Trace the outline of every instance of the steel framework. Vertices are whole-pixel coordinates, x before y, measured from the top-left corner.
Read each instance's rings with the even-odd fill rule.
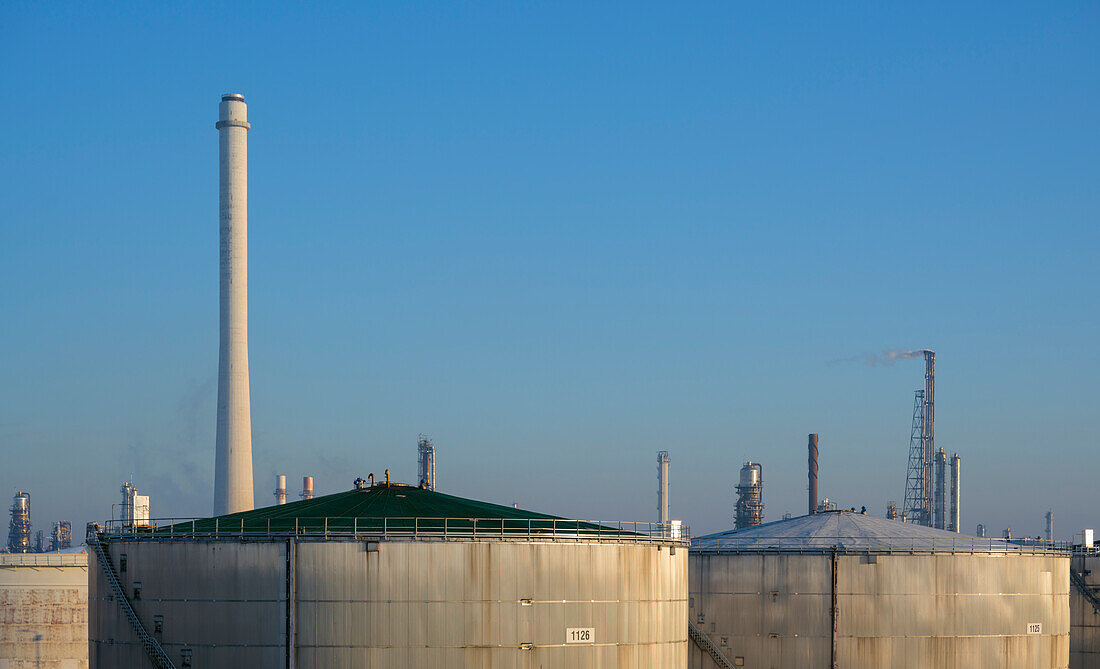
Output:
[[[925,448],[923,435],[924,431],[924,390],[916,390],[915,394],[908,463],[903,506],[903,519],[908,522],[913,522],[927,526],[931,526],[930,488],[926,488]]]

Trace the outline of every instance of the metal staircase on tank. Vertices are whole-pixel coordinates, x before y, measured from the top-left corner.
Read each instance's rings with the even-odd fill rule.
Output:
[[[1095,611],[1100,611],[1100,596],[1093,592],[1089,586],[1084,580],[1081,574],[1079,574],[1071,566],[1070,571],[1071,580],[1084,597],[1091,603]]]
[[[176,669],[174,664],[157,640],[148,633],[126,595],[104,546],[100,543],[98,527],[90,523],[87,534],[87,544],[92,547],[111,586],[116,600],[122,608],[132,628],[141,641],[143,649],[156,668],[160,669]]]
[[[718,665],[724,669],[733,669],[732,663],[726,658],[715,644],[689,619],[688,626],[689,636],[696,645],[710,656]]]

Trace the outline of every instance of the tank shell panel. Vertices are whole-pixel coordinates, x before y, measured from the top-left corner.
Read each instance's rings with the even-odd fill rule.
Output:
[[[397,668],[426,666],[483,668],[572,667],[584,668],[681,667],[687,663],[687,548],[651,544],[506,541],[458,541],[300,542],[293,545],[294,667],[344,667]],[[119,574],[129,594],[135,581],[141,581],[141,599],[132,603],[151,631],[155,614],[163,616],[162,646],[177,663],[184,648],[192,650],[192,666],[286,666],[287,542],[174,541],[170,542],[113,542],[107,547],[116,566],[122,553],[127,555],[127,572]],[[142,651],[116,602],[105,597],[108,585],[97,561],[93,560],[90,624],[93,667],[142,666]],[[592,643],[567,643],[568,628],[592,628]]]
[[[879,555],[842,554],[837,556],[837,624],[836,645],[838,666],[854,669],[936,667],[940,669],[973,669],[977,667],[1022,667],[1064,669],[1069,663],[1069,628],[1068,556],[1003,554],[945,554]],[[791,668],[830,666],[832,649],[832,555],[700,553],[690,555],[689,616],[729,658],[744,657],[744,666]],[[711,669],[713,661],[693,645],[690,649],[690,667]],[[1041,633],[1028,634],[1031,623],[1040,623]]]

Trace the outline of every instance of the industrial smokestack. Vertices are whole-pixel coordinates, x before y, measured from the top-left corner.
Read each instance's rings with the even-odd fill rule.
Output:
[[[935,461],[935,500],[934,504],[935,516],[935,527],[938,529],[945,529],[945,510],[946,506],[945,502],[946,480],[946,455],[942,448],[936,452]]]
[[[313,499],[314,495],[313,482],[313,477],[309,476],[305,476],[303,479],[303,489],[300,495],[303,500]]]
[[[986,534],[985,533],[985,528],[984,524],[978,524],[976,528],[976,537],[981,538],[985,538]]]
[[[1049,509],[1045,516],[1046,524],[1045,537],[1046,541],[1051,542],[1053,541],[1054,525],[1053,511]]]
[[[808,513],[813,514],[817,512],[818,498],[818,439],[819,435],[815,433],[808,434]]]
[[[950,516],[948,530],[958,533],[961,532],[960,515],[960,494],[961,490],[960,477],[961,459],[957,453],[951,457],[950,468]]]
[[[935,352],[926,349],[922,351],[925,361],[925,378],[923,400],[922,438],[924,455],[924,493],[926,500],[927,517],[925,523],[931,525],[938,511],[942,519],[942,501],[937,507],[937,501],[933,496],[933,461],[935,452],[934,441],[934,382]],[[944,527],[941,520],[937,527]]]
[[[276,487],[274,493],[276,505],[282,505],[286,504],[287,496],[286,479],[286,475],[276,475]]]
[[[670,460],[668,451],[659,451],[657,454],[657,478],[658,482],[657,499],[658,521],[662,526],[667,525],[670,521],[669,490],[669,476]]]
[[[250,128],[244,96],[239,94],[222,95],[216,127],[219,133],[220,185],[220,334],[214,514],[220,515],[254,509],[247,334],[247,133]]]

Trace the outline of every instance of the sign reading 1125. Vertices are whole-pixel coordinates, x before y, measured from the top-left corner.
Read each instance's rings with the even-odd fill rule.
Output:
[[[567,628],[566,632],[566,643],[594,643],[594,628]]]

